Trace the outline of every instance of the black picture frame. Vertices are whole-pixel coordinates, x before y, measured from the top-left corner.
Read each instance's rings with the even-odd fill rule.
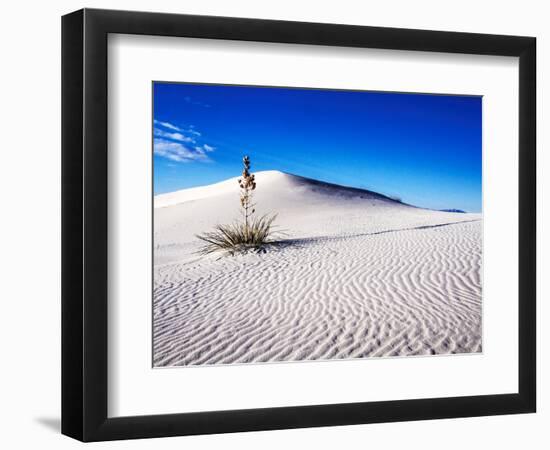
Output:
[[[536,76],[536,38],[528,37],[446,32],[234,18],[84,9],[62,17],[62,433],[83,441],[92,441],[248,431],[507,414],[536,412]],[[110,33],[201,38],[350,47],[511,56],[519,57],[519,289],[517,293],[519,312],[519,392],[490,395],[255,409],[109,418],[107,414],[108,385],[107,374],[107,193],[107,38]]]

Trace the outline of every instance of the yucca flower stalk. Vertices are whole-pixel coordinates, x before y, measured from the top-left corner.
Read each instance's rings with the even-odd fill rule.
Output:
[[[276,215],[264,215],[260,217],[256,217],[255,203],[253,203],[253,193],[257,187],[255,177],[250,171],[251,164],[249,156],[244,156],[242,176],[238,180],[240,191],[239,195],[242,221],[227,225],[216,225],[213,231],[197,235],[195,236],[205,243],[198,253],[207,254],[222,251],[232,255],[238,252],[245,252],[249,250],[265,251],[265,247],[276,242],[273,238],[275,234],[273,225]]]
[[[238,184],[241,189],[240,196],[240,204],[243,211],[245,236],[249,236],[250,227],[249,222],[255,211],[255,206],[252,202],[253,192],[256,188],[255,175],[250,173],[250,158],[247,156],[243,156],[243,167],[242,178],[238,178]]]

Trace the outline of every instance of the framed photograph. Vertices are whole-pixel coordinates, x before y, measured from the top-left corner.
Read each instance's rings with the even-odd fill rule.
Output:
[[[62,241],[62,433],[83,441],[94,441],[535,412],[536,398],[536,195],[535,38],[311,23],[84,9],[62,19]]]

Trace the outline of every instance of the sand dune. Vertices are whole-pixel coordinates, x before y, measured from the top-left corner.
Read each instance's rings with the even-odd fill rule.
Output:
[[[285,231],[288,244],[261,254],[250,253],[233,257],[198,256],[200,244],[194,236],[218,223],[238,219],[238,187],[235,179],[209,186],[155,196],[154,307],[154,366],[236,363],[481,352],[481,215],[439,212],[412,207],[373,192],[337,186],[273,171],[257,173],[258,186],[256,197],[259,213],[276,212],[278,225]]]

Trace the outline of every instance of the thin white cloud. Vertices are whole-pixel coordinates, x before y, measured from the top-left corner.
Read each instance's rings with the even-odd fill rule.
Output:
[[[154,154],[163,157],[175,162],[202,161],[211,161],[207,154],[213,152],[216,148],[208,144],[202,143],[201,133],[195,129],[194,125],[190,125],[186,127],[181,127],[169,122],[161,121],[155,119],[153,132],[154,136]]]
[[[190,104],[199,106],[207,108],[210,108],[211,106],[210,104],[198,101],[193,100],[191,97],[187,96],[185,98],[184,96],[184,101]]]
[[[154,128],[154,134],[155,136],[173,140],[181,142],[190,143],[194,143],[196,142],[194,138],[185,135],[179,132],[168,132],[163,130],[159,128]]]
[[[195,147],[196,150],[199,151],[207,152],[211,152],[215,150],[215,147],[211,146],[207,144],[203,144],[203,145]]]
[[[171,130],[185,133],[198,137],[202,136],[202,133],[196,130],[194,126],[192,125],[186,128],[183,128],[175,125],[169,122],[161,121],[155,119],[154,124],[165,128]]]
[[[179,127],[168,122],[166,122],[160,121],[155,119],[154,122],[155,124],[160,125],[168,129],[170,129],[176,131],[184,131]]]
[[[207,155],[202,151],[195,149],[191,149],[180,143],[167,140],[160,138],[156,138],[154,141],[154,153],[157,155],[176,162],[203,161],[208,161],[209,159]]]
[[[200,137],[202,134],[194,129],[195,128],[191,127],[188,129],[184,131],[190,134],[194,135],[198,137]]]

